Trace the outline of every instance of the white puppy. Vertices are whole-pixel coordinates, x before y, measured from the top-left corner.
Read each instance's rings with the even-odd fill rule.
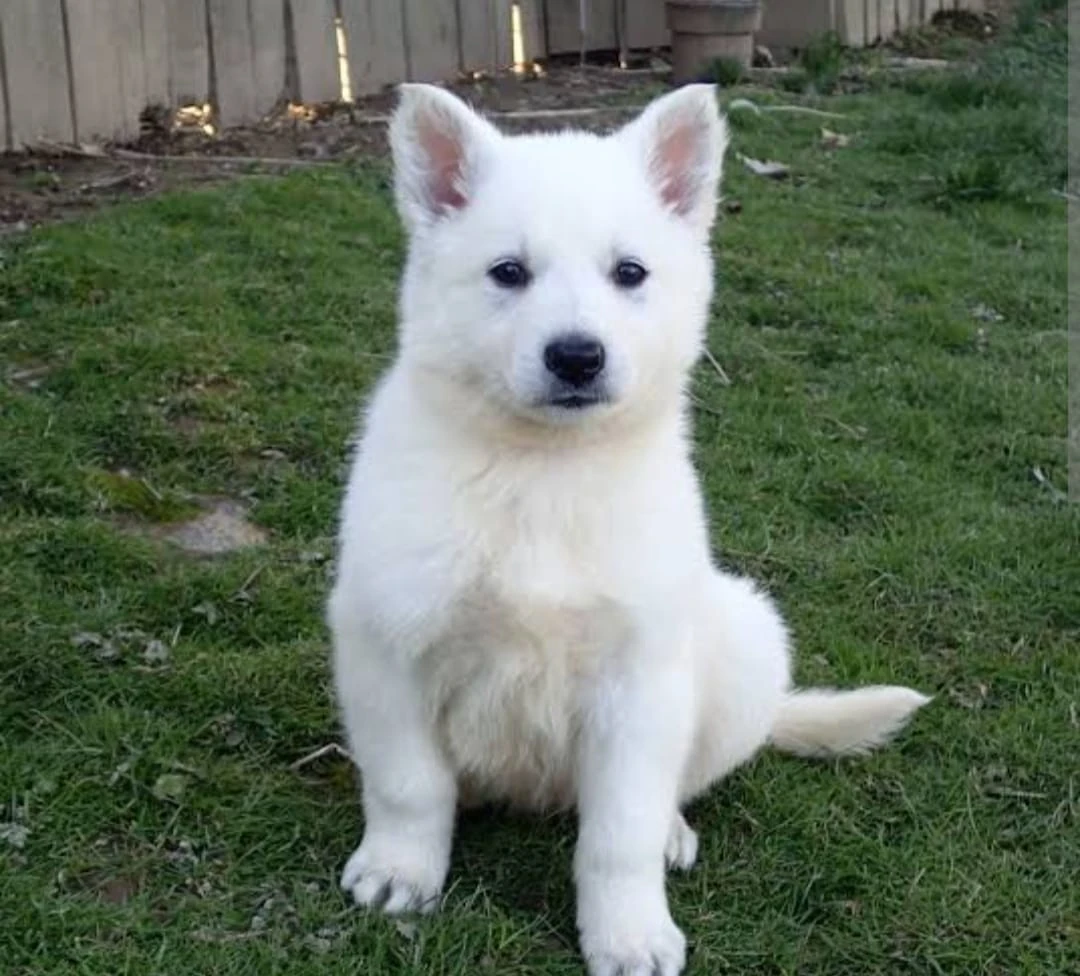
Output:
[[[591,976],[674,976],[684,967],[685,939],[671,919],[665,895],[664,865],[690,867],[698,844],[679,807],[767,745],[810,756],[858,753],[882,743],[927,699],[906,688],[882,687],[845,692],[791,690],[788,637],[774,605],[749,582],[720,572],[712,563],[702,497],[690,457],[685,386],[702,344],[713,285],[709,241],[727,132],[710,86],[688,86],[660,98],[625,128],[607,137],[578,132],[508,137],[438,87],[406,85],[391,128],[398,205],[409,234],[398,356],[376,391],[357,450],[344,503],[338,575],[327,614],[334,635],[336,688],[363,783],[364,834],[341,879],[357,902],[393,912],[431,908],[443,890],[458,803],[503,799],[535,809],[576,805],[581,822],[574,863],[581,947]]]

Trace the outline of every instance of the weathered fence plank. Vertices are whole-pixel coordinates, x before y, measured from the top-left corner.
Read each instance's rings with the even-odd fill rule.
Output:
[[[878,0],[864,0],[863,7],[864,14],[863,21],[863,44],[873,44],[880,36],[880,32],[878,14]]]
[[[460,54],[458,40],[457,5],[454,0],[404,0],[407,70],[410,81],[444,81],[456,77],[460,67]]]
[[[296,54],[298,97],[302,102],[330,102],[340,99],[341,90],[335,24],[336,11],[333,0],[290,0],[292,16],[294,50]]]
[[[253,44],[247,3],[234,0],[206,0],[210,27],[211,54],[213,59],[217,118],[221,125],[229,126],[253,119],[257,114],[257,102],[253,61]]]
[[[208,102],[210,93],[209,44],[206,27],[206,13],[204,4],[193,0],[166,0],[166,17],[168,44],[169,90],[170,102],[174,105]]]
[[[580,50],[581,46],[579,12],[576,0],[544,0],[544,12],[546,24],[548,48],[548,54],[557,54],[568,53]],[[585,17],[589,16],[588,10]]]
[[[625,4],[626,18],[626,47],[630,49],[646,49],[667,46],[670,42],[670,34],[667,26],[664,0],[620,0]]]
[[[256,97],[255,110],[260,116],[273,108],[285,94],[286,84],[286,65],[287,55],[283,0],[249,0],[250,33],[253,50],[253,69]]]
[[[896,28],[900,31],[906,31],[917,23],[916,8],[918,0],[895,0],[896,14]]]
[[[513,33],[512,0],[497,0],[494,11],[495,19],[495,34],[494,63],[495,67],[504,69],[512,65],[514,60],[513,43]]]
[[[877,0],[879,13],[878,27],[879,31],[879,37],[884,40],[889,38],[895,33],[897,20],[896,4],[898,0]]]
[[[66,0],[69,37],[71,41],[71,72],[76,138],[85,141],[111,138],[129,139],[138,134],[140,113],[146,102],[141,23],[139,0]]]
[[[10,148],[7,112],[7,95],[5,83],[4,42],[2,24],[0,24],[0,152]]]
[[[842,43],[852,47],[863,47],[866,43],[866,0],[841,0],[836,13],[836,31]]]
[[[495,10],[498,0],[466,0],[460,7],[461,67],[466,70],[473,70],[487,67],[494,62],[495,36]]]
[[[72,141],[74,134],[61,0],[35,0],[30,2],[0,4],[0,25],[5,43],[5,61],[9,117],[7,121],[14,148],[41,140]]]
[[[404,81],[407,76],[405,50],[403,12],[401,0],[342,0],[342,16],[346,35],[351,87],[354,96],[377,92],[387,85]]]
[[[549,53],[570,53],[581,50],[580,9],[578,0],[546,0]],[[586,11],[585,47],[587,51],[614,50],[618,48],[616,25],[615,0],[587,0]]]
[[[517,4],[519,13],[524,62],[539,60],[547,55],[545,19],[543,7],[543,0],[522,0]]]
[[[113,130],[103,127],[97,133],[89,133],[100,138],[116,137],[131,139],[139,135],[141,114],[148,102],[140,0],[111,0],[113,30],[109,39],[117,65],[117,74],[120,87],[120,107],[122,127]],[[80,138],[85,130],[80,124]],[[78,98],[78,89],[76,85],[74,97]],[[74,41],[71,46],[74,61]],[[76,112],[77,123],[80,118]]]
[[[166,105],[170,102],[169,81],[169,50],[166,0],[140,0],[140,27],[142,46],[143,85],[146,104]]]
[[[758,42],[776,51],[788,51],[804,47],[811,39],[835,28],[840,18],[836,6],[836,0],[777,0],[764,4],[761,30],[756,35]],[[868,12],[872,8],[876,9],[876,0],[866,0]],[[846,3],[861,2],[861,0],[841,0]]]
[[[508,67],[513,61],[511,37],[511,0],[467,0],[460,4],[461,67],[466,70],[499,69]]]

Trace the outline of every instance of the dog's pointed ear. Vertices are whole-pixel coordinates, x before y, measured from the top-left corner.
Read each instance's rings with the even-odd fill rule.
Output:
[[[727,125],[718,108],[714,85],[692,83],[653,101],[641,114],[618,133],[618,137],[628,142],[642,157],[650,178],[665,205],[674,213],[707,230],[715,217],[718,186],[728,139]]]
[[[389,134],[395,173],[395,190],[399,209],[410,231],[427,227],[442,217],[467,206],[485,157],[500,137],[498,131],[455,96],[437,86],[422,84],[400,85],[400,100],[391,120]]]

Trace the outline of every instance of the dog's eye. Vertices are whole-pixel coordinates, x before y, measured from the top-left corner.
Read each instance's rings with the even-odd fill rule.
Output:
[[[501,287],[509,289],[519,289],[525,287],[530,282],[530,275],[527,268],[519,261],[511,259],[505,259],[494,264],[488,271],[488,276]]]
[[[642,284],[648,275],[648,271],[640,262],[630,259],[623,259],[618,262],[612,272],[612,279],[619,288],[635,288]]]

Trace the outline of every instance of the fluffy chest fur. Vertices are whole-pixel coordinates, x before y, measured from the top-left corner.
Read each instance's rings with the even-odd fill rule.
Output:
[[[481,585],[473,596],[461,602],[446,633],[430,647],[420,662],[423,686],[445,752],[459,776],[463,802],[502,798],[522,807],[537,808],[568,805],[573,802],[575,765],[583,689],[594,680],[607,659],[625,640],[629,624],[625,613],[609,601],[601,600],[572,607]]]
[[[467,510],[460,515],[471,531],[448,538],[448,562],[458,583],[439,631],[417,661],[426,701],[434,716],[442,745],[459,777],[464,802],[499,798],[530,809],[572,804],[582,694],[625,643],[633,626],[629,614],[610,584],[611,541],[591,511],[596,504],[579,494],[572,503],[552,484],[535,491],[491,494],[482,478],[455,494],[455,503]]]

